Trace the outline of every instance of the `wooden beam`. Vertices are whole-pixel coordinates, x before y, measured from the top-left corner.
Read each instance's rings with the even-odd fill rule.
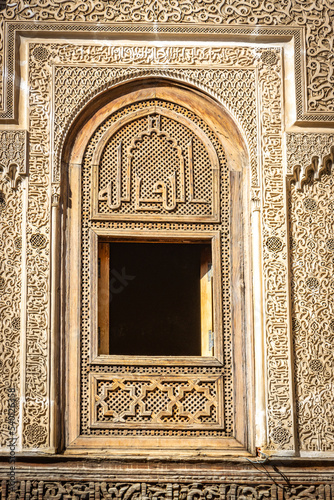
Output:
[[[98,354],[110,354],[109,347],[109,293],[109,280],[110,258],[110,247],[109,243],[104,243],[100,242],[98,245],[98,318],[98,333],[99,331],[98,350]]]

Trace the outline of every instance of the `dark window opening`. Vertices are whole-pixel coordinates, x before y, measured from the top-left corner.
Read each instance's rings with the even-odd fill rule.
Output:
[[[99,259],[98,314],[99,354],[159,356],[196,356],[212,354],[203,351],[203,334],[207,339],[212,330],[203,333],[203,328],[207,330],[212,322],[211,263],[211,246],[203,243],[107,242],[99,242]]]

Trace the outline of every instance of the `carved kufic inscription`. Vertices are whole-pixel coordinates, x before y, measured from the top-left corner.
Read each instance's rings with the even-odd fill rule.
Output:
[[[286,500],[307,498],[311,500],[331,499],[332,481],[327,477],[323,478],[320,473],[312,473],[313,484],[309,482],[302,483],[291,480],[291,488],[281,478],[275,477],[275,484],[267,482],[261,482],[261,476],[243,475],[241,479],[237,479],[235,475],[224,475],[224,483],[216,477],[208,483],[202,476],[194,482],[188,475],[185,479],[178,473],[177,477],[172,477],[170,483],[164,482],[165,478],[160,481],[135,482],[127,479],[121,482],[113,482],[107,479],[102,481],[98,480],[90,481],[80,476],[74,481],[70,475],[73,472],[66,472],[66,475],[58,473],[51,482],[46,473],[38,471],[34,473],[35,480],[22,480],[18,482],[17,495],[20,499],[29,499],[34,500],[41,498],[62,500],[73,499],[83,499],[108,500],[112,498],[134,500],[140,498],[166,500],[183,498],[205,500],[222,500],[237,499],[260,500],[264,499],[275,500],[279,497],[279,492],[283,492]],[[9,498],[10,484],[5,478],[2,482],[2,498]]]
[[[107,375],[91,374],[92,393],[92,427],[125,427],[130,424],[150,427],[155,426],[164,428],[189,427],[205,428],[210,427],[221,427],[221,406],[220,402],[222,390],[222,377],[215,375],[206,375],[189,377],[179,376],[175,377],[161,376],[129,375]]]
[[[93,160],[94,181],[93,186],[93,217],[106,219],[128,214],[138,219],[152,219],[155,215],[183,219],[196,218],[214,220],[218,217],[218,176],[219,166],[217,154],[202,130],[188,119],[171,110],[155,107],[128,114],[125,124],[121,119],[121,124],[108,130],[97,147]],[[99,186],[96,193],[95,185]]]
[[[135,157],[135,151],[139,149],[140,145],[145,143],[145,138],[151,139],[154,134],[160,138],[164,138],[166,142],[170,144],[172,150],[170,153],[176,155],[179,162],[179,197],[177,197],[177,167],[172,173],[167,180],[157,180],[152,187],[152,193],[154,196],[145,198],[142,194],[143,190],[142,182],[143,178],[136,175],[135,180],[135,208],[138,212],[147,210],[154,211],[159,210],[161,205],[167,211],[173,211],[176,207],[177,203],[185,203],[186,199],[185,186],[185,163],[182,150],[176,143],[178,142],[160,129],[160,115],[148,115],[148,130],[143,132],[133,139],[128,149],[126,187],[125,194],[122,198],[122,180],[121,176],[122,166],[122,141],[117,148],[117,167],[115,196],[116,200],[115,204],[112,203],[112,180],[105,189],[100,190],[99,195],[99,201],[107,201],[108,206],[112,211],[120,208],[122,202],[131,202],[130,192],[132,159],[133,161]],[[195,199],[194,194],[193,151],[192,138],[188,145],[189,179],[189,201],[192,203],[204,203],[209,204],[209,201]]]

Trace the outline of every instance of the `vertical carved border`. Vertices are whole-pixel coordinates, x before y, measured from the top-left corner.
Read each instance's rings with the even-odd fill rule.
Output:
[[[296,408],[299,443],[301,455],[324,456],[334,452],[333,400],[334,368],[333,360],[334,336],[333,305],[334,293],[333,271],[334,267],[334,215],[334,180],[333,173],[334,151],[334,134],[300,133],[287,134],[287,158],[288,176],[291,181],[289,197],[291,279],[292,319],[292,331],[295,362]]]
[[[0,410],[2,417],[0,425],[0,446],[5,448],[9,446],[9,436],[8,403],[9,389],[14,389],[13,393],[18,402],[20,394],[20,380],[21,330],[23,326],[21,320],[22,259],[22,200],[23,192],[21,183],[14,191],[8,180],[2,179],[0,183],[0,230],[1,234],[0,243],[0,341]],[[16,403],[15,412],[15,427],[18,434],[19,416],[19,407]]]
[[[282,70],[279,51],[263,52],[259,66],[259,91],[260,111],[262,174],[262,224],[263,252],[264,311],[266,343],[267,399],[268,448],[272,451],[283,450],[292,452],[295,448],[292,382],[291,369],[292,363],[290,345],[289,312],[289,289],[287,235],[287,225],[285,179],[283,165],[283,94]]]
[[[319,181],[312,180],[304,186],[303,191],[298,191],[296,185],[291,185],[291,258],[292,280],[292,312],[294,351],[296,364],[295,373],[299,441],[301,452],[324,453],[334,453],[333,397],[334,371],[333,351],[334,347],[334,322],[333,318],[334,290],[333,272],[334,268],[334,215],[334,175],[328,170]]]
[[[30,140],[29,163],[28,207],[27,216],[27,256],[26,264],[27,278],[27,308],[25,401],[23,411],[23,449],[48,447],[49,443],[49,365],[49,278],[50,266],[49,243],[50,221],[50,139],[50,106],[51,72],[42,57],[42,60],[31,59],[29,69],[29,96],[30,116],[29,120]]]
[[[71,498],[102,500],[110,500],[114,494],[120,500],[124,498],[131,500],[138,498],[154,499],[159,495],[160,500],[178,500],[182,498],[192,498],[221,500],[249,498],[249,500],[257,500],[263,498],[274,500],[281,498],[285,500],[290,500],[294,498],[308,498],[316,500],[324,499],[329,500],[333,496],[334,488],[330,478],[317,477],[315,486],[310,481],[291,478],[285,475],[285,480],[289,480],[288,485],[278,474],[270,473],[275,484],[265,482],[257,473],[251,477],[237,478],[233,476],[227,477],[223,483],[216,479],[212,482],[202,481],[194,482],[187,478],[182,481],[178,479],[172,482],[160,481],[150,481],[149,477],[146,482],[124,479],[122,483],[107,479],[103,481],[80,478],[75,481],[70,477],[65,479],[58,476],[52,481],[44,475],[38,473],[31,480],[23,479],[18,482],[17,496],[22,500],[48,498],[57,498],[57,500],[64,500]],[[0,499],[5,500],[9,491],[9,482],[3,479],[0,490]]]

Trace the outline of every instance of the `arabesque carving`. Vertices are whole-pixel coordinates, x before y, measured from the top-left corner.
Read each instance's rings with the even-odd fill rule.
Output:
[[[292,279],[291,283],[293,340],[295,360],[296,398],[300,448],[304,451],[313,452],[334,452],[333,399],[334,369],[333,355],[334,343],[333,303],[334,299],[334,215],[334,177],[329,168],[318,181],[312,179],[305,183],[301,192],[296,185],[291,183],[290,215],[291,223],[291,261]]]
[[[0,425],[0,446],[6,448],[9,444],[8,400],[10,391],[19,401],[21,383],[20,378],[21,328],[22,247],[22,187],[20,183],[15,191],[6,180],[0,180],[0,228],[1,232],[0,245],[0,341],[1,348],[0,367],[0,412],[1,416]],[[15,412],[15,426],[17,431],[19,413],[17,404]]]
[[[54,160],[53,180],[59,183],[60,169],[60,156],[65,134],[76,115],[83,106],[98,93],[110,88],[117,83],[124,82],[147,76],[166,77],[178,81],[195,84],[213,96],[220,99],[232,113],[243,128],[245,134],[251,145],[250,160],[252,175],[252,182],[256,182],[258,177],[256,153],[257,144],[255,135],[256,127],[256,95],[254,70],[247,69],[247,59],[245,60],[246,67],[234,70],[228,67],[221,70],[183,68],[165,69],[154,67],[149,71],[133,65],[129,67],[95,67],[55,66],[56,93],[55,98],[57,115],[54,132],[55,155]],[[73,88],[76,88],[76,99],[73,98]],[[244,64],[244,59],[240,59],[240,66]],[[65,81],[69,82],[67,86],[61,85]],[[48,72],[44,65],[44,71]],[[228,64],[231,60],[229,55]],[[258,60],[255,56],[253,61]],[[247,102],[247,107],[243,104]]]
[[[287,134],[287,159],[288,173],[291,179],[290,208],[290,219],[291,223],[290,242],[292,278],[291,284],[293,341],[295,360],[296,398],[299,444],[302,451],[311,452],[334,452],[334,429],[331,423],[333,419],[331,408],[331,390],[334,380],[334,372],[331,353],[334,345],[334,324],[332,319],[333,289],[332,276],[334,240],[333,227],[333,176],[331,169],[334,158],[334,134],[299,133]]]
[[[148,26],[153,23],[163,27],[179,24],[181,30],[184,24],[200,24],[214,27],[221,26],[258,26],[273,27],[272,35],[276,27],[282,26],[305,30],[306,58],[306,81],[302,85],[306,87],[307,99],[307,111],[317,113],[334,113],[333,99],[332,70],[331,62],[333,42],[333,23],[334,11],[330,4],[321,0],[311,0],[301,3],[297,0],[287,3],[278,0],[269,4],[264,0],[251,5],[243,0],[234,0],[228,4],[211,0],[205,2],[185,0],[164,2],[155,0],[134,3],[129,0],[121,0],[111,3],[97,3],[92,0],[83,2],[78,0],[48,0],[44,2],[36,2],[33,7],[21,0],[6,6],[1,12],[2,28],[1,48],[3,53],[4,37],[4,23],[12,21],[44,21],[62,23],[77,23],[76,27],[80,32],[80,24],[85,22],[115,24],[128,23],[144,23]],[[331,120],[332,116],[327,116],[324,120]],[[302,95],[296,95],[299,100]]]
[[[27,236],[27,257],[26,261],[27,283],[27,319],[26,334],[25,399],[23,407],[23,448],[35,448],[47,446],[49,441],[49,392],[47,367],[50,366],[48,358],[49,348],[48,328],[49,322],[49,281],[50,259],[49,255],[50,203],[48,192],[50,179],[49,144],[50,95],[48,93],[51,74],[44,69],[40,70],[39,65],[33,62],[30,66],[29,77],[30,90],[29,95],[30,115],[29,132],[29,171],[27,224],[26,228]]]
[[[261,95],[262,158],[262,180],[263,184],[262,199],[263,268],[266,329],[267,367],[267,381],[268,385],[267,404],[269,435],[269,449],[281,448],[290,450],[294,448],[292,409],[290,379],[290,373],[288,315],[288,282],[287,253],[283,243],[286,237],[286,220],[284,190],[284,177],[282,169],[282,142],[283,138],[282,107],[282,77],[278,59],[274,66],[267,56],[262,62],[259,71],[259,83]]]

